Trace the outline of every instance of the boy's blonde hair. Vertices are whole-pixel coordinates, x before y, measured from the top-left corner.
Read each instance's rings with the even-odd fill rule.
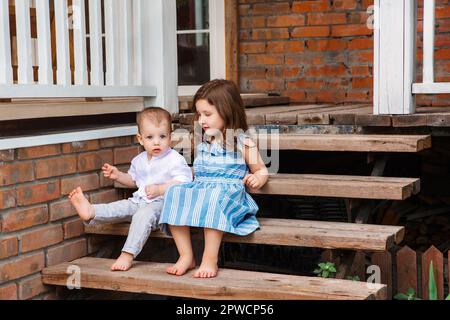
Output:
[[[171,128],[172,120],[171,114],[166,110],[162,108],[158,107],[151,107],[145,109],[137,114],[136,121],[138,126],[138,130],[140,134],[143,123],[144,119],[146,119],[158,126],[162,123],[166,121],[169,128],[170,133],[171,132]]]

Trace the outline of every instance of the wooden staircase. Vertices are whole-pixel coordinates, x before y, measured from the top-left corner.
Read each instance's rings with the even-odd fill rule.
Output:
[[[220,268],[219,277],[212,279],[193,279],[189,274],[179,278],[165,274],[167,264],[150,262],[136,262],[133,268],[126,272],[112,272],[108,270],[114,260],[94,258],[83,258],[72,262],[50,267],[43,270],[43,283],[51,285],[66,285],[67,277],[66,270],[69,265],[78,265],[81,269],[81,287],[135,292],[204,299],[380,299],[387,299],[387,286],[382,284],[371,284],[339,279],[327,279],[227,269]],[[399,226],[386,226],[361,223],[348,223],[265,218],[260,220],[261,229],[246,237],[226,235],[223,240],[228,242],[335,249],[362,250],[383,252],[402,241],[404,234],[404,228]],[[305,174],[278,174],[271,176],[266,186],[259,190],[248,190],[253,194],[314,196],[370,199],[382,199],[403,200],[420,191],[420,181],[416,178],[396,178],[377,176],[380,172],[374,172],[372,176],[346,176]],[[323,135],[306,135],[280,134],[279,149],[302,150],[373,152],[418,152],[431,147],[431,136]],[[127,236],[129,223],[120,223],[87,226],[85,232],[92,234],[115,235]],[[201,230],[193,229],[193,238],[202,238]],[[162,232],[154,232],[151,237],[166,237]],[[257,141],[261,145],[268,142]]]

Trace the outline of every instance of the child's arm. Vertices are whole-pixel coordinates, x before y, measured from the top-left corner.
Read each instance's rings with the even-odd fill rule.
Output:
[[[243,181],[246,186],[255,189],[260,189],[265,185],[268,180],[269,174],[256,145],[252,140],[246,139],[244,143],[244,153],[243,151],[244,158],[249,168],[251,173],[246,175]]]
[[[102,168],[103,174],[104,176],[120,183],[126,186],[131,188],[135,188],[137,187],[134,180],[132,178],[130,174],[122,172],[116,167],[105,163]]]
[[[155,184],[146,186],[145,190],[146,190],[147,197],[150,199],[155,198],[161,196],[163,196],[168,188],[173,185],[183,183],[183,182],[175,180],[171,180],[164,184],[158,184],[160,185]]]

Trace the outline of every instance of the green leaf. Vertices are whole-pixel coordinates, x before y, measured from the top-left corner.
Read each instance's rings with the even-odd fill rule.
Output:
[[[336,272],[336,268],[333,266],[331,266],[330,269],[331,272]]]
[[[395,295],[394,298],[394,299],[399,300],[410,300],[407,298],[409,298],[406,294],[402,293],[399,293]]]
[[[323,271],[323,276],[324,278],[328,278],[329,274],[329,272],[327,271]]]
[[[407,293],[408,295],[415,296],[415,294],[416,294],[414,289],[410,287],[409,289],[408,287]]]
[[[446,298],[445,300],[450,300],[450,293]]]
[[[321,269],[325,269],[326,267],[326,263],[319,263],[318,265]]]
[[[437,300],[437,289],[434,274],[433,261],[430,262],[429,275],[429,300]]]

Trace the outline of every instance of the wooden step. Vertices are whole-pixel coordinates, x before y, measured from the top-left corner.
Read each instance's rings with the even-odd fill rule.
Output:
[[[133,268],[125,272],[111,272],[110,267],[115,260],[86,257],[72,262],[45,268],[42,272],[42,280],[44,284],[66,286],[68,278],[71,274],[70,270],[74,270],[74,266],[78,266],[80,271],[80,284],[81,288],[87,288],[151,294],[200,299],[212,299],[216,300],[227,299],[233,300],[244,299],[260,300],[265,299],[322,299],[345,300],[386,299],[388,290],[384,284],[369,284],[355,281],[286,275],[226,269],[220,269],[218,277],[210,279],[197,279],[192,277],[192,270],[185,276],[177,277],[166,273],[165,269],[172,264],[148,262],[135,262]]]
[[[404,236],[404,227],[333,222],[261,218],[259,220],[261,228],[257,231],[248,236],[239,236],[225,233],[224,242],[274,245],[293,246],[335,249],[352,249],[374,251],[384,251],[401,242]],[[89,225],[85,227],[85,232],[91,234],[116,235],[124,236],[128,235],[130,223],[117,223],[113,224],[99,224]],[[195,228],[192,233],[192,238],[201,239],[203,234],[201,229]],[[152,237],[163,238],[169,238],[161,231],[152,232]]]
[[[302,174],[275,174],[270,176],[269,180],[264,187],[258,190],[248,188],[248,192],[254,194],[277,195],[314,196],[325,197],[354,198],[366,199],[403,200],[420,191],[420,179],[416,178],[405,178],[366,176],[336,175]],[[117,188],[129,188],[115,181],[114,186]]]
[[[310,135],[300,134],[280,134],[278,140],[275,136],[265,135],[259,135],[257,140],[258,144],[261,149],[266,149],[270,148],[282,150],[328,151],[365,152],[417,152],[431,148],[431,135],[371,135],[349,134],[314,134]]]
[[[254,135],[254,141],[258,143],[259,148],[265,150],[292,150],[315,151],[354,152],[402,152],[415,153],[432,147],[431,135],[377,135],[343,134],[315,134],[307,135],[305,134],[283,133],[278,135],[263,135],[265,134]],[[172,139],[172,144],[176,149],[191,148],[191,140],[187,133],[178,133],[174,132]]]
[[[271,107],[277,105],[286,105],[290,103],[290,98],[286,96],[271,96],[267,94],[263,93],[258,93],[254,94],[241,94],[241,97],[246,108],[257,107],[264,107],[269,106]],[[191,96],[179,96],[179,111],[189,111],[192,109],[192,105],[194,96],[190,95]]]
[[[313,196],[351,198],[375,199],[398,200],[403,200],[420,191],[420,179],[416,178],[402,178],[363,176],[337,175],[299,174],[278,174],[270,176],[269,180],[265,186],[259,190],[249,189],[249,193],[258,194],[285,195]]]

